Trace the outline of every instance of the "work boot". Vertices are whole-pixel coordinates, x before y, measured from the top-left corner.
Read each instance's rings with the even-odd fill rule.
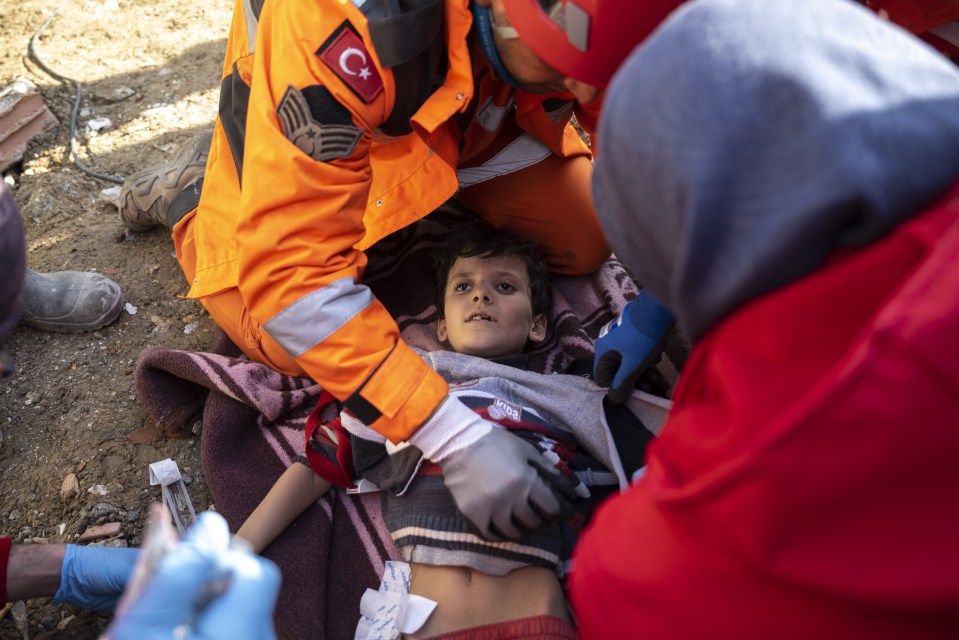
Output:
[[[25,275],[22,296],[23,311],[20,320],[22,324],[44,330],[58,332],[80,332],[97,330],[115,321],[119,315],[124,304],[123,296],[118,285],[107,277],[91,272],[66,271],[43,274],[28,269]]]
[[[169,220],[170,206],[174,198],[189,187],[195,186],[203,177],[212,139],[212,132],[193,137],[181,146],[168,162],[155,165],[133,174],[126,179],[121,189],[119,201],[120,218],[131,231],[140,232],[159,226],[170,228],[188,210],[180,211],[177,220]],[[196,189],[196,201],[200,194]]]

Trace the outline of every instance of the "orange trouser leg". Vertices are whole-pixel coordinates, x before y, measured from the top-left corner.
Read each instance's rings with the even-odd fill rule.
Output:
[[[603,233],[592,203],[590,191],[591,161],[584,156],[564,158],[551,154],[545,159],[524,169],[464,188],[456,195],[457,199],[491,224],[537,241],[544,258],[554,273],[576,275],[594,272],[611,254],[611,249]]]
[[[270,337],[250,315],[246,305],[238,289],[234,287],[199,299],[199,301],[210,314],[214,321],[251,360],[267,365],[276,370],[287,375],[305,377],[306,373],[288,353]],[[196,251],[191,227],[196,211],[186,214],[174,228],[173,237],[178,259],[187,279],[192,282],[196,274]]]

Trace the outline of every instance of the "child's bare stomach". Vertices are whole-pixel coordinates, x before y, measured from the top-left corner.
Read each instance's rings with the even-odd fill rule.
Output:
[[[425,625],[415,634],[406,637],[415,640],[461,629],[533,616],[550,615],[569,621],[564,594],[554,570],[540,567],[526,567],[515,570],[504,576],[494,576],[463,567],[436,566],[412,563],[411,593],[426,597],[439,603]]]

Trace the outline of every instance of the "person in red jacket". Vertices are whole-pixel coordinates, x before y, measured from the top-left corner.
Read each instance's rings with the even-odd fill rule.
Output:
[[[570,595],[583,638],[617,637],[625,631],[653,638],[954,637],[959,625],[959,512],[950,508],[959,478],[955,459],[959,446],[959,305],[955,292],[959,286],[959,70],[919,40],[853,3],[828,1],[696,0],[677,10],[619,69],[605,96],[593,185],[598,213],[617,255],[677,318],[680,328],[694,343],[661,438],[649,447],[647,472],[630,490],[604,503],[584,534],[574,559]],[[510,15],[520,37],[525,37],[521,16]]]

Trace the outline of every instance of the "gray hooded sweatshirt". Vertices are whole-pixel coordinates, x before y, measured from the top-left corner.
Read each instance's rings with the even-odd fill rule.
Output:
[[[867,246],[928,205],[959,177],[959,69],[913,36],[848,0],[697,0],[684,5],[644,44],[638,46],[610,84],[600,122],[598,156],[592,184],[599,215],[616,254],[649,290],[677,316],[681,329],[693,341],[742,304],[816,271],[837,248]]]

